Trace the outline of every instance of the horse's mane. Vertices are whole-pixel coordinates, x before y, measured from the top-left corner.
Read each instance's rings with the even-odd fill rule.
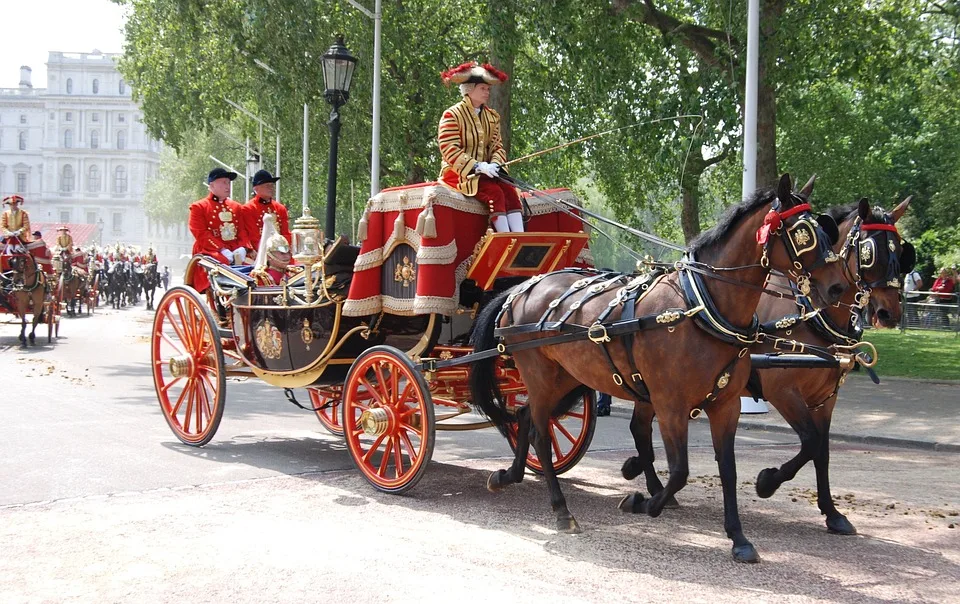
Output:
[[[852,203],[835,206],[828,209],[824,212],[829,215],[836,221],[838,225],[854,216],[858,212],[859,202],[852,202]],[[869,216],[863,221],[867,224],[881,224],[885,222],[885,210],[879,207],[873,207]]]
[[[764,189],[756,192],[749,198],[736,205],[728,207],[718,220],[715,226],[703,232],[690,242],[688,249],[695,254],[714,248],[725,239],[740,220],[763,205],[772,202],[776,195],[775,191],[771,189]]]

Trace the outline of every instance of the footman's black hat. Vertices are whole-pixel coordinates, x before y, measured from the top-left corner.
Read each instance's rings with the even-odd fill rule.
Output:
[[[271,175],[269,171],[262,169],[256,172],[253,178],[252,183],[253,186],[257,186],[263,184],[269,183],[273,183],[277,182],[280,178],[279,176],[275,177]]]
[[[207,180],[208,184],[218,179],[223,178],[227,178],[232,181],[237,178],[238,174],[234,172],[225,169],[221,167],[217,167],[209,172]]]

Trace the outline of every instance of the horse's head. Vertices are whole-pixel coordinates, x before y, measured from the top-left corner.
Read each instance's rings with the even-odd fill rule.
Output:
[[[789,275],[797,284],[804,295],[814,294],[821,304],[834,304],[849,286],[833,248],[839,237],[838,227],[834,219],[828,215],[813,216],[808,200],[814,185],[815,176],[798,192],[793,191],[789,174],[784,174],[780,180],[775,197],[761,227],[757,233],[757,243],[763,246],[762,265]],[[779,239],[783,245],[774,245],[775,239]]]
[[[846,277],[858,290],[855,302],[860,308],[871,307],[873,326],[892,328],[899,323],[902,311],[900,299],[901,275],[913,270],[916,258],[913,245],[902,239],[895,225],[907,210],[912,197],[908,197],[888,213],[879,207],[871,209],[868,199],[864,198],[858,202],[856,212],[849,215],[842,224],[847,232],[840,253]]]

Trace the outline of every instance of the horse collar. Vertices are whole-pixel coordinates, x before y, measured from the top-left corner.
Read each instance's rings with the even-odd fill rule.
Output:
[[[754,312],[749,328],[744,328],[733,325],[721,315],[707,288],[701,276],[693,271],[682,268],[679,271],[679,280],[685,301],[689,309],[699,309],[694,316],[695,323],[705,331],[724,342],[740,346],[757,342],[759,337],[759,320]],[[686,254],[685,261],[692,263],[696,262],[692,254]]]

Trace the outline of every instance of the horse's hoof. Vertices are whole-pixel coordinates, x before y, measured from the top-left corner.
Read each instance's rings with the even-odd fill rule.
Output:
[[[31,345],[34,345],[35,343],[35,335],[33,334],[32,333],[29,337],[29,341]]]
[[[663,506],[664,509],[679,509],[680,505],[674,496],[670,496],[666,501]]]
[[[638,457],[634,456],[635,457],[630,457],[622,464],[621,472],[625,480],[632,480],[641,474],[643,470]]]
[[[841,514],[832,518],[828,517],[826,520],[826,524],[829,533],[843,535],[857,535],[857,530],[852,524],[844,515]]]
[[[489,491],[495,493],[503,490],[505,486],[502,479],[506,474],[505,470],[501,469],[491,473],[487,480],[486,487]]]
[[[580,534],[582,530],[575,518],[572,516],[565,518],[557,518],[557,530],[562,533],[571,534]]]
[[[732,549],[732,554],[735,561],[741,563],[759,563],[761,559],[757,551],[752,544],[748,543],[738,546],[734,546]]]
[[[624,513],[635,513],[633,514],[643,513],[643,505],[645,501],[644,495],[638,492],[635,492],[622,498],[617,507]]]
[[[777,468],[766,468],[768,469],[761,470],[756,481],[756,491],[759,497],[764,498],[769,498],[776,492],[780,485],[781,484],[775,482],[774,477],[777,471]]]

